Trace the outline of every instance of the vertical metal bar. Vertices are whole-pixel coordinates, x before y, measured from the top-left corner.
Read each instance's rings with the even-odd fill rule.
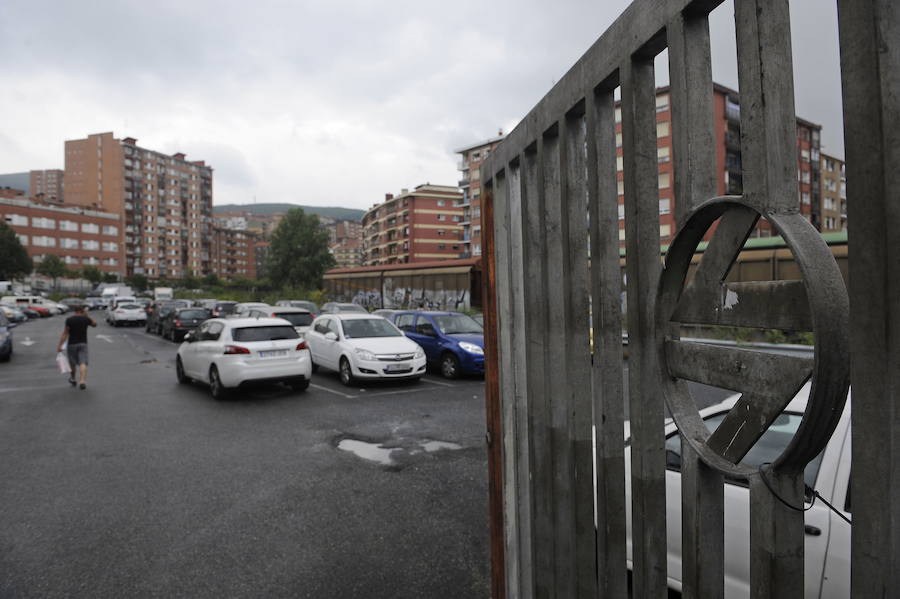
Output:
[[[521,170],[518,164],[510,164],[507,170],[507,185],[509,205],[510,259],[510,284],[509,291],[513,315],[512,330],[512,343],[515,389],[515,421],[510,423],[515,427],[516,444],[517,522],[519,545],[519,590],[517,596],[527,599],[532,596],[533,581],[532,564],[532,502],[531,489],[529,415],[528,366],[526,347],[529,343],[527,336],[524,295],[525,281],[531,266],[523,260],[523,220],[524,212],[522,203]]]
[[[548,312],[548,333],[547,337],[548,371],[553,377],[553,392],[550,405],[551,427],[551,444],[553,451],[554,500],[554,534],[555,595],[561,597],[574,597],[576,588],[575,563],[576,557],[574,495],[574,462],[567,374],[565,308],[568,293],[564,273],[567,269],[562,215],[560,209],[560,197],[562,193],[562,170],[560,141],[558,127],[554,127],[552,131],[545,133],[538,142],[541,149],[542,192],[544,196],[544,225],[545,251],[547,255],[546,286],[549,305],[556,308]]]
[[[797,211],[799,205],[797,173],[797,128],[794,101],[789,0],[742,0],[735,3],[735,13],[739,84],[741,97],[741,160],[743,168],[743,189],[745,198],[763,211]]]
[[[624,407],[621,298],[622,284],[619,254],[615,130],[615,105],[613,88],[609,87],[587,95],[586,117],[588,160],[587,165],[590,220],[591,278],[591,296],[593,339],[592,388],[593,398],[593,419],[596,426],[597,566],[600,597],[625,597],[627,592],[624,451],[622,439]]]
[[[780,499],[792,506],[802,506],[804,501],[803,472],[776,475],[767,467],[765,483],[759,474],[750,477],[750,571],[751,599],[796,598],[804,596],[804,586],[802,541],[804,537],[804,522],[802,513],[788,508]],[[799,552],[795,541],[798,535],[801,541]],[[800,560],[800,569],[796,566],[798,552]]]
[[[744,197],[763,212],[796,212],[799,207],[796,148],[796,120],[794,104],[789,0],[743,0],[735,3],[735,14],[739,80],[741,95],[741,138]],[[757,484],[751,495],[751,595],[755,597],[787,598],[802,595],[804,571],[804,533],[802,512],[785,513],[785,507],[769,495],[766,488]],[[770,481],[776,489],[791,490],[794,473],[770,472]],[[791,492],[782,496],[794,505],[802,502],[803,495]],[[797,592],[796,580],[801,581]]]
[[[493,183],[487,182],[482,193],[482,204],[483,294],[482,299],[485,335],[485,386],[486,436],[488,457],[490,554],[491,572],[491,598],[500,599],[506,598],[503,514],[503,490],[502,411],[499,381],[496,264],[494,237],[494,216]]]
[[[900,265],[896,253],[900,243],[900,207],[895,194],[900,185],[900,8],[895,0],[838,0],[849,225],[849,262],[851,377],[853,382],[852,445],[853,476],[852,481],[853,519],[851,597],[883,597],[895,594],[900,585],[900,503],[896,499],[900,492]]]
[[[566,375],[565,398],[569,405],[570,431],[574,462],[574,495],[577,597],[596,597],[596,539],[594,517],[591,373],[589,338],[590,319],[588,285],[588,230],[586,130],[582,104],[560,122],[562,167],[563,182],[561,188],[560,206],[564,255],[563,276],[567,299],[564,305],[566,345],[565,349]]]
[[[499,388],[502,408],[503,434],[503,463],[504,519],[506,570],[506,582],[507,592],[514,597],[519,595],[520,566],[519,507],[517,493],[518,489],[517,446],[515,434],[515,389],[513,335],[514,321],[510,287],[511,265],[509,191],[505,172],[495,176],[494,183],[495,235],[495,257],[498,276],[496,281],[498,302],[497,311],[499,338],[498,358],[499,362]]]
[[[690,15],[678,14],[666,28],[669,48],[675,188],[675,208],[678,227],[682,226],[693,207],[700,202],[716,195],[717,188],[712,74],[708,19],[706,15]],[[717,599],[724,596],[724,492],[722,475],[704,463],[688,443],[682,443],[682,594],[686,599],[699,598]],[[673,330],[672,337],[678,337],[681,331]]]
[[[623,159],[625,183],[626,262],[629,346],[629,407],[631,428],[632,543],[634,594],[635,598],[665,597],[667,592],[666,563],[667,559],[666,539],[664,429],[664,409],[661,389],[657,379],[658,363],[655,347],[655,300],[660,270],[660,245],[658,211],[658,178],[654,68],[652,56],[635,55],[621,66]]]
[[[539,597],[552,597],[554,587],[553,456],[550,432],[550,384],[553,377],[548,376],[546,342],[549,309],[546,286],[546,253],[544,249],[544,210],[540,168],[541,156],[536,144],[533,149],[527,149],[520,158],[521,186],[524,219],[523,242],[524,261],[529,265],[524,280],[526,352],[528,367],[528,397],[530,417],[532,498],[533,570],[534,593]]]

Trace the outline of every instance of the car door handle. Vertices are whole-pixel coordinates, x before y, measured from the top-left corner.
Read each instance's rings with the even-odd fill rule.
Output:
[[[819,527],[814,526],[806,524],[805,527],[805,533],[812,536],[820,536],[822,531]]]

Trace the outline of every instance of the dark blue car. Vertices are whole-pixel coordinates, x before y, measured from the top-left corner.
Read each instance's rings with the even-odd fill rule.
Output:
[[[0,311],[0,361],[9,361],[12,356],[13,351],[12,338],[12,329],[15,325],[8,320],[4,314]]]
[[[401,311],[393,314],[392,322],[408,336],[423,348],[428,363],[439,367],[442,375],[447,378],[456,378],[463,374],[484,375],[484,349],[483,327],[470,317],[465,314],[454,312],[420,311]]]

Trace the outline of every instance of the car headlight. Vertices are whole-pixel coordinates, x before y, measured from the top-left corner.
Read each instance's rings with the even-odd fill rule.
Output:
[[[376,360],[376,356],[370,351],[362,348],[358,348],[354,350],[360,359],[368,361],[372,361]]]
[[[467,342],[460,342],[459,344],[460,348],[470,353],[482,355],[484,354],[483,348],[475,344]]]
[[[414,359],[420,359],[425,357],[425,355],[424,351],[421,347],[417,347],[414,357]]]

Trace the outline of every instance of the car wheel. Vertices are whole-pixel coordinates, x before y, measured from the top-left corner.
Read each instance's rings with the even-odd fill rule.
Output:
[[[460,373],[459,362],[458,358],[453,353],[445,353],[441,359],[440,365],[441,373],[445,378],[452,379],[458,378]]]
[[[305,391],[309,387],[310,383],[310,379],[304,379],[306,380],[296,382],[292,382],[289,384],[290,388],[294,391]]]
[[[191,379],[185,375],[181,358],[177,356],[176,361],[176,375],[178,383],[183,384],[189,383]]]
[[[350,386],[354,384],[354,379],[349,361],[346,357],[342,357],[340,361],[339,371],[341,383],[346,386]]]
[[[210,389],[214,398],[218,400],[224,399],[227,395],[227,390],[222,383],[216,366],[212,366],[209,373]]]

